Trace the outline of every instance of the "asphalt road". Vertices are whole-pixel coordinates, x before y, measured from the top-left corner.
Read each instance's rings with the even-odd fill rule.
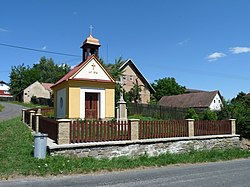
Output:
[[[0,102],[0,104],[4,106],[4,110],[1,112],[0,113],[0,121],[6,120],[9,119],[16,117],[21,116],[22,110],[22,109],[26,108],[24,107],[23,106],[10,103],[4,102]]]
[[[193,165],[171,166],[158,168],[139,170],[132,170],[120,172],[94,174],[70,176],[64,176],[41,178],[33,178],[19,179],[7,181],[1,181],[0,186],[9,187],[41,187],[45,186],[54,187],[58,186],[65,187],[73,186],[76,187],[84,186],[93,187],[107,186],[112,187],[143,187],[147,186],[154,187],[164,186],[175,187],[213,187],[222,187],[220,186],[229,187],[250,187],[250,159],[245,159],[243,160],[237,160],[224,162],[200,164]]]

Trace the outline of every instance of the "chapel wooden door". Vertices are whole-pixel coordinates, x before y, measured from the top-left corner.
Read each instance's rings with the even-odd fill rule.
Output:
[[[85,118],[88,119],[97,119],[98,117],[98,93],[85,93]]]

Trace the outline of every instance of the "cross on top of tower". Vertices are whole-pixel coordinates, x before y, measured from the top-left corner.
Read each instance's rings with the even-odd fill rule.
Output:
[[[90,31],[90,35],[92,35],[93,29],[94,28],[91,24],[89,27]]]

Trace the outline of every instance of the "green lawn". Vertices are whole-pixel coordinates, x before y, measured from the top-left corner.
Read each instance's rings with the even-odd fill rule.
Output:
[[[98,160],[93,158],[81,158],[58,156],[47,156],[47,158],[43,160],[33,158],[33,138],[28,127],[21,122],[20,118],[16,118],[4,122],[0,122],[0,179],[4,179],[18,175],[36,175],[40,176],[61,174],[84,173],[106,170],[104,171],[120,170],[140,167],[163,166],[171,164],[184,163],[210,162],[222,160],[227,160],[241,158],[246,158],[250,157],[250,151],[235,149],[207,151],[195,151],[183,154],[165,154],[155,157],[149,157],[146,155],[135,158],[122,157],[109,160],[110,159],[102,159]]]
[[[5,107],[0,104],[0,112],[2,112],[4,108]]]
[[[43,107],[49,107],[47,106],[41,105],[30,103],[25,103],[16,101],[12,101],[11,103],[16,104],[29,108]]]

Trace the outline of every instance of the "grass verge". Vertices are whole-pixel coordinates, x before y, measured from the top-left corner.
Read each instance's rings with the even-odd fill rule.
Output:
[[[0,112],[2,112],[4,108],[4,106],[0,104]]]
[[[16,101],[12,101],[11,103],[23,106],[29,108],[43,107],[49,107],[47,106],[41,105],[30,103],[25,103]]]
[[[39,176],[63,174],[81,173],[85,173],[105,170],[106,171],[129,169],[141,167],[164,166],[172,164],[183,163],[213,162],[215,161],[236,159],[241,158],[250,158],[250,152],[245,150],[235,149],[204,151],[196,151],[180,154],[165,154],[155,157],[149,157],[146,155],[135,158],[122,157],[109,160],[109,159],[80,158],[61,156],[47,156],[47,158],[43,160],[33,158],[33,138],[28,127],[21,122],[20,118],[16,118],[4,122],[0,122],[0,179],[6,179],[18,175],[35,175]]]

